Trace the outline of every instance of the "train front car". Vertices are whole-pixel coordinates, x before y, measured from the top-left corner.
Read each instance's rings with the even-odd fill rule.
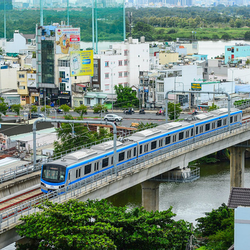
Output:
[[[47,164],[43,164],[42,168],[41,177],[41,191],[45,193],[46,193],[57,190],[64,187],[66,182],[65,175],[66,177],[66,166],[61,165],[57,164],[49,163],[45,163]]]

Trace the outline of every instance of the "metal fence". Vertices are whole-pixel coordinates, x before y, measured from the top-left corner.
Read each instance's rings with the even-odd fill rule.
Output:
[[[179,143],[153,153],[149,154],[127,163],[117,166],[118,176],[115,173],[115,171],[104,171],[101,175],[88,178],[80,182],[73,186],[68,187],[65,189],[61,189],[51,193],[45,194],[41,197],[33,199],[14,208],[4,212],[0,216],[0,230],[8,226],[17,222],[21,215],[26,215],[34,212],[39,208],[33,207],[42,201],[49,199],[53,202],[62,203],[68,200],[76,197],[83,196],[97,189],[100,189],[105,186],[120,179],[131,175],[158,163],[161,161],[165,161],[177,156],[201,147],[232,136],[250,130],[250,122],[243,123],[245,124],[234,126],[229,132],[227,128],[207,134],[203,136]]]

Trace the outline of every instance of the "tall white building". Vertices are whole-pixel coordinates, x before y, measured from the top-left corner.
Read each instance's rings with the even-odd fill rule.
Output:
[[[95,65],[95,71],[92,84],[94,88],[98,88],[104,92],[109,93],[114,93],[114,86],[121,84],[125,87],[126,86],[138,86],[139,82],[139,71],[149,71],[149,44],[145,43],[144,37],[142,37],[140,43],[138,39],[134,39],[130,38],[124,42],[119,44],[111,45],[109,50],[103,50],[99,55],[95,55],[94,58],[96,62]]]

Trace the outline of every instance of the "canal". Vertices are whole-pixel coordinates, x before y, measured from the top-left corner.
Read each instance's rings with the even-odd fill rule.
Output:
[[[213,209],[217,208],[223,203],[227,204],[230,192],[230,163],[226,161],[222,161],[214,164],[205,164],[200,167],[201,176],[200,179],[191,183],[161,183],[159,189],[160,203],[159,205],[160,211],[166,210],[171,206],[173,207],[172,211],[176,214],[175,220],[183,219],[189,222],[196,224],[195,219],[205,216],[205,212],[209,212]],[[127,205],[130,208],[141,206],[141,186],[138,185],[107,199],[117,206],[123,206]],[[250,159],[246,159],[245,176],[244,180],[245,184],[243,187],[250,188]]]

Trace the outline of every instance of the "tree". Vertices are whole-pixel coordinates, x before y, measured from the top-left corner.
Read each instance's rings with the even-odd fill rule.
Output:
[[[230,40],[231,38],[229,34],[228,33],[224,33],[221,37],[221,39],[226,40]]]
[[[32,105],[31,108],[31,113],[33,113],[37,112],[37,106],[36,105]]]
[[[60,128],[56,128],[58,139],[59,140],[54,142],[54,152],[55,157],[60,156],[62,155],[60,154],[65,154],[67,150],[78,149],[85,145],[95,142],[97,142],[105,138],[112,138],[112,134],[108,133],[106,129],[102,128],[100,128],[99,133],[94,131],[90,131],[88,127],[84,124],[80,123],[71,124],[67,123],[62,123]],[[68,120],[74,120],[72,116],[70,115],[65,115],[65,119]]]
[[[122,108],[137,107],[139,107],[139,101],[137,97],[136,96],[136,92],[131,89],[133,88],[129,87],[124,87],[121,85],[117,86],[117,84],[114,88],[117,96],[117,100],[114,105],[114,106]]]
[[[17,231],[20,236],[32,240],[28,249],[56,249],[60,250],[95,249],[115,249],[120,250],[124,249],[137,250],[144,249],[148,250],[157,249],[186,249],[186,245],[191,234],[190,224],[182,220],[176,221],[172,219],[175,215],[170,207],[167,211],[148,212],[143,208],[128,209],[127,207],[116,207],[105,200],[97,201],[89,200],[85,202],[81,202],[76,200],[71,200],[63,204],[55,204],[48,202],[38,206],[42,212],[36,213],[22,217],[23,224],[17,226]]]
[[[204,214],[207,216],[196,219],[197,223],[195,232],[197,237],[201,238],[203,245],[206,245],[206,249],[212,249],[216,250],[227,249],[233,244],[234,240],[234,210],[228,208],[224,203],[217,209],[211,211]]]
[[[0,55],[4,54],[3,53],[3,50],[1,46],[0,48]]]
[[[178,102],[178,104],[171,103],[173,102],[168,102],[168,116],[170,120],[178,119],[178,117],[179,117],[182,110],[180,106],[181,106]]]
[[[20,110],[24,109],[23,108],[20,104],[13,104],[11,107],[12,111],[16,113],[18,115],[20,115]]]
[[[250,31],[246,31],[248,32],[245,32],[244,36],[245,40],[250,40]]]
[[[86,106],[83,104],[78,107],[75,107],[74,110],[76,112],[80,115],[81,118],[84,116],[82,115],[87,113],[87,106]]]
[[[210,111],[214,110],[219,109],[219,107],[213,103],[212,104],[209,108],[208,111]]]
[[[4,98],[0,97],[0,121],[2,116],[2,115],[6,115],[6,113],[8,109],[8,103],[5,103]]]
[[[95,104],[93,108],[93,112],[96,113],[107,112],[107,107],[105,105],[101,104]]]
[[[41,111],[44,112],[46,111],[47,115],[49,115],[51,107],[50,105],[46,105],[46,107],[44,106],[41,107]]]
[[[59,107],[59,108],[63,110],[65,114],[65,115],[70,111],[70,107],[66,104],[64,104]]]

